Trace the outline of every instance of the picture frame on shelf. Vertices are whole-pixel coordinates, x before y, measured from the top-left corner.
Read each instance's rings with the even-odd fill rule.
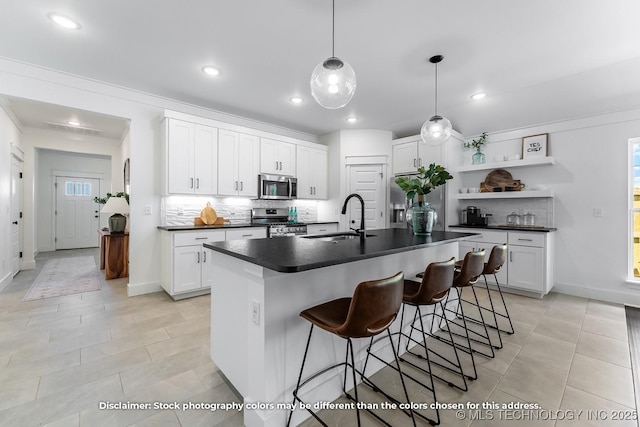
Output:
[[[524,159],[536,157],[546,157],[548,152],[548,133],[541,134],[528,136],[522,138],[522,158]]]

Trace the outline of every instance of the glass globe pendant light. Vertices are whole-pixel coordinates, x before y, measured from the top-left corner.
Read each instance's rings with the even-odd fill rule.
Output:
[[[311,94],[318,103],[323,107],[329,109],[338,109],[347,105],[354,95],[356,87],[356,77],[353,68],[346,62],[334,56],[335,40],[335,0],[333,0],[332,46],[332,56],[316,66],[311,76],[310,83]]]
[[[427,121],[423,125],[421,129],[421,137],[424,142],[433,145],[439,145],[445,143],[450,137],[452,130],[452,126],[449,120],[437,114],[437,64],[445,58],[441,55],[437,55],[430,58],[431,63],[435,64],[435,114]]]

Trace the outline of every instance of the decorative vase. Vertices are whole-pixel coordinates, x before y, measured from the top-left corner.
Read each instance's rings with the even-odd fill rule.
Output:
[[[485,162],[485,154],[480,151],[481,149],[482,148],[478,147],[476,152],[472,155],[472,164],[475,165],[484,164]]]
[[[417,195],[417,201],[410,208],[411,223],[414,235],[432,235],[433,227],[437,220],[437,212],[430,204],[424,201],[425,197],[424,195]]]

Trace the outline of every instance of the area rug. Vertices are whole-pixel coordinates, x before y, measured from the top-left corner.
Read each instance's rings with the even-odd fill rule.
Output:
[[[100,284],[97,267],[93,256],[82,256],[78,257],[72,257],[51,259],[46,262],[37,278],[23,299],[23,301],[35,300],[100,290]]]

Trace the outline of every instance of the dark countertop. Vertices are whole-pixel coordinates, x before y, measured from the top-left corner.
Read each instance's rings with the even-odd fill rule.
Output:
[[[481,225],[476,226],[472,225],[451,225],[447,227],[454,228],[477,229],[484,229],[506,231],[514,231],[537,232],[548,232],[557,231],[557,228],[541,227],[514,226],[500,225],[489,225],[485,226]]]
[[[392,254],[468,239],[476,234],[470,233],[434,231],[431,236],[414,236],[410,230],[404,229],[380,229],[368,231],[376,237],[368,237],[362,245],[360,239],[344,240],[337,243],[297,237],[286,237],[270,239],[255,239],[205,243],[206,248],[235,257],[272,270],[285,273],[293,273]]]
[[[269,225],[263,224],[241,223],[226,223],[222,225],[204,225],[200,226],[190,225],[176,225],[158,226],[157,228],[161,230],[170,231],[187,231],[191,230],[214,229],[226,229],[237,228],[260,227],[266,227]],[[305,225],[318,224],[325,224],[338,223],[334,221],[318,221],[316,222],[308,222],[304,223]]]

